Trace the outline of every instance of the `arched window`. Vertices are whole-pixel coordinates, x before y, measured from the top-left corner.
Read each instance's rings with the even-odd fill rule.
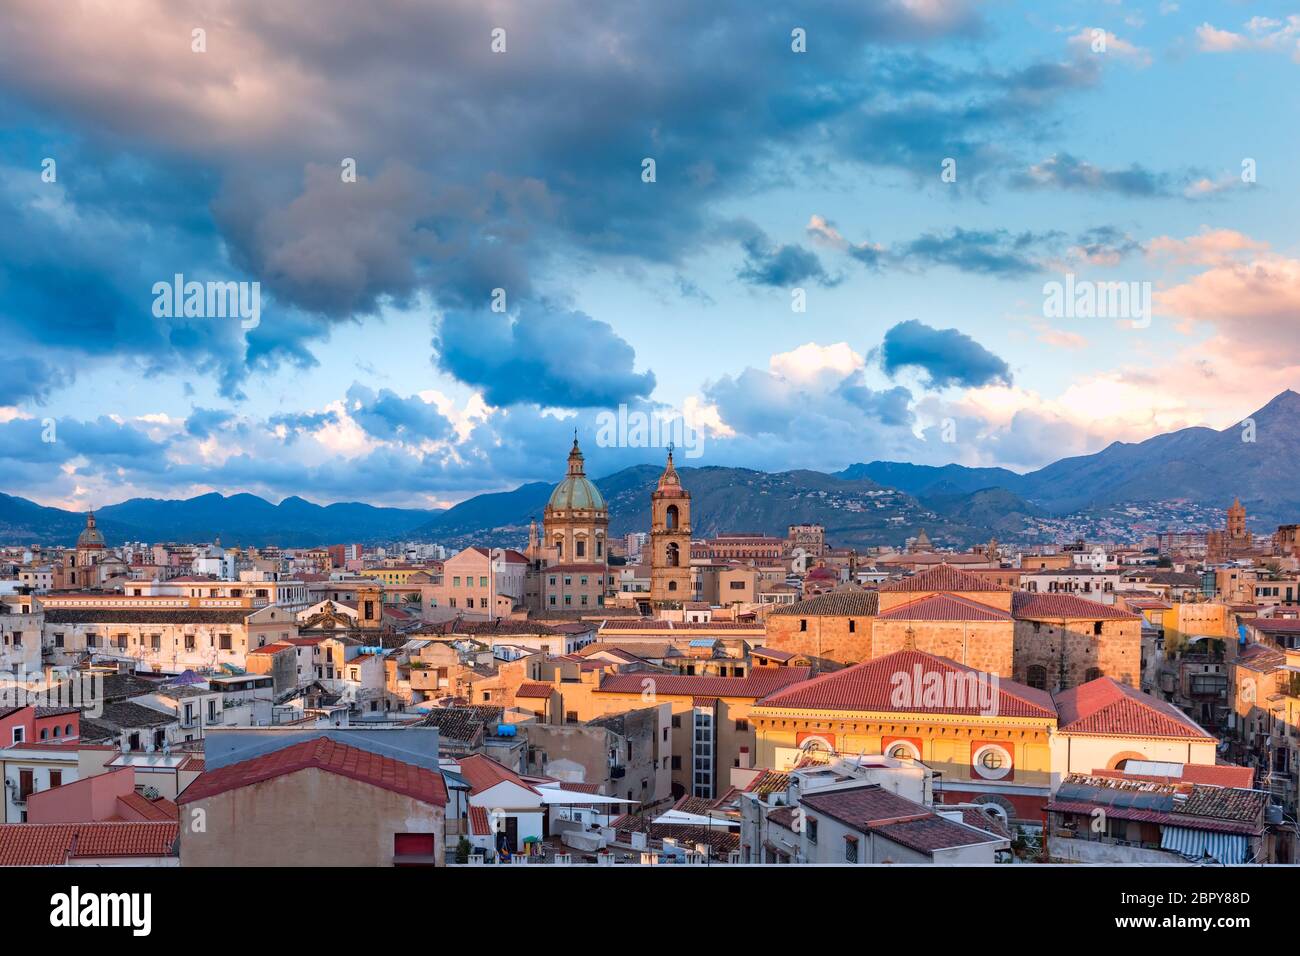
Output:
[[[1031,687],[1042,690],[1046,690],[1047,674],[1046,668],[1041,665],[1031,665],[1027,668],[1026,675],[1026,683]]]
[[[40,739],[44,740],[48,739],[49,733],[48,728],[42,728],[40,734]]]
[[[677,591],[677,582],[674,580],[670,580],[668,583],[668,591]]]
[[[73,733],[73,725],[70,723],[66,725],[65,732],[65,736],[71,736]]]
[[[668,545],[666,556],[667,566],[672,567],[678,567],[680,563],[679,547],[677,543],[672,543]]]
[[[668,530],[674,530],[678,527],[679,517],[678,509],[676,505],[671,505],[666,509],[665,520],[666,526]]]
[[[563,538],[555,538],[555,545],[557,552],[557,557],[562,559],[564,555],[563,544]]]

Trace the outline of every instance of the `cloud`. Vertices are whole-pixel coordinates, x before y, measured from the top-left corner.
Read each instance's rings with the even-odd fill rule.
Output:
[[[372,437],[414,444],[427,440],[446,440],[453,434],[452,424],[433,404],[418,397],[403,397],[388,389],[373,390],[355,382],[347,391],[345,406],[350,418]]]
[[[828,275],[816,254],[798,245],[773,243],[757,226],[747,221],[738,221],[727,228],[737,235],[745,255],[744,263],[736,275],[744,281],[754,285],[787,288],[811,281],[823,286],[833,286],[840,280]]]
[[[190,414],[185,423],[185,429],[188,434],[200,439],[205,439],[231,422],[235,417],[232,411],[226,410],[201,408],[197,407]]]
[[[580,311],[558,308],[542,302],[526,302],[512,315],[487,310],[445,312],[433,340],[437,366],[465,383],[481,389],[485,400],[493,406],[533,403],[541,406],[570,408],[617,405],[639,397],[648,397],[656,385],[653,372],[634,372],[635,351],[608,325]]]
[[[1261,16],[1253,17],[1243,25],[1243,32],[1239,33],[1217,28],[1206,22],[1196,29],[1197,46],[1201,52],[1214,54],[1246,51],[1289,52],[1295,62],[1300,63],[1300,15],[1290,14],[1285,21]]]
[[[936,329],[917,320],[910,320],[896,324],[886,332],[881,349],[882,368],[891,376],[908,367],[922,370],[929,387],[939,389],[955,386],[976,387],[992,384],[1011,384],[1011,371],[1006,362],[957,329]]]
[[[1043,247],[1056,244],[1061,237],[1059,233],[1036,233],[1029,231],[1014,234],[1005,230],[970,230],[957,227],[946,233],[928,233],[893,249],[894,257],[904,262],[953,267],[965,272],[1005,278],[1018,278],[1041,271],[1045,266],[1041,258],[1045,251]]]

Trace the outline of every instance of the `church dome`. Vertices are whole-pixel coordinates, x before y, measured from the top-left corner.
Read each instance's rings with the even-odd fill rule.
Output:
[[[87,514],[86,527],[77,538],[76,549],[81,550],[87,550],[102,549],[106,546],[103,536],[96,526],[96,522],[93,512]]]
[[[547,508],[552,510],[567,511],[604,511],[607,507],[602,495],[593,483],[584,474],[584,460],[576,438],[568,459],[568,474],[556,487],[550,497]]]

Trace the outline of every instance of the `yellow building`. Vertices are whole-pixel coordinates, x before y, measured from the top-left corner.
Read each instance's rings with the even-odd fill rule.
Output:
[[[820,751],[846,755],[881,754],[921,761],[942,774],[935,798],[947,802],[981,802],[999,806],[1009,819],[1041,823],[1042,809],[1051,787],[1051,738],[1058,716],[1048,693],[977,671],[947,659],[916,650],[903,650],[795,685],[762,700],[749,712],[756,736],[756,765],[784,772]]]

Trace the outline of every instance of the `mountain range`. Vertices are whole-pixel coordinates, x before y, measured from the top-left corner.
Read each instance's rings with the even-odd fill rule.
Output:
[[[1006,469],[877,461],[854,464],[834,474],[803,470],[774,473],[731,467],[678,468],[684,485],[692,494],[692,533],[702,538],[726,531],[783,535],[790,523],[823,523],[829,539],[840,545],[900,544],[923,527],[937,543],[964,545],[993,536],[1013,538],[1037,518],[1076,514],[1128,504],[1177,500],[1220,509],[1239,496],[1259,528],[1300,518],[1300,485],[1292,474],[1300,444],[1300,394],[1287,389],[1238,425],[1219,430],[1203,427],[1185,428],[1135,443],[1116,442],[1094,454],[1063,459],[1024,475]],[[522,545],[531,519],[540,520],[553,484],[534,481],[507,492],[478,495],[446,510],[388,508],[353,502],[321,506],[294,496],[274,504],[252,494],[208,494],[185,500],[135,498],[97,511],[98,524],[109,541],[209,541],[220,536],[225,544],[275,544],[298,547],[351,541],[428,540],[459,548],[467,544]],[[72,544],[84,524],[84,516],[0,493],[0,543]],[[662,469],[657,465],[637,465],[594,480],[609,503],[611,536],[649,528],[649,496]]]

